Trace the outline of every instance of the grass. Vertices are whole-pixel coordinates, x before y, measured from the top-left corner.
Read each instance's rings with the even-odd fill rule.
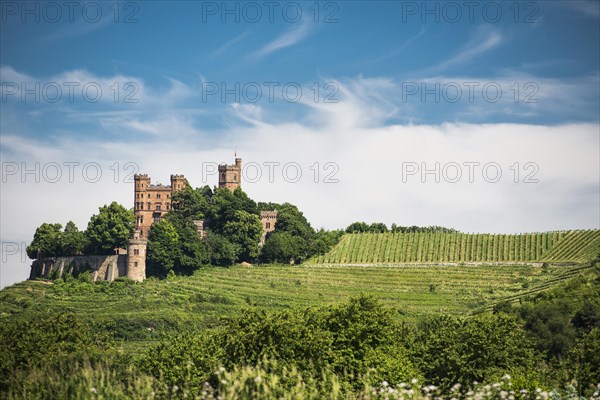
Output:
[[[107,327],[118,337],[123,339],[125,350],[136,352],[161,337],[162,333],[198,327],[214,328],[220,325],[221,319],[237,315],[243,307],[274,309],[320,306],[345,300],[360,293],[372,294],[397,310],[397,319],[411,323],[431,314],[467,315],[486,309],[503,300],[515,301],[525,295],[550,288],[565,280],[586,272],[590,268],[581,265],[540,267],[523,265],[482,266],[478,265],[433,266],[415,265],[376,265],[367,267],[351,266],[301,265],[239,266],[228,268],[206,268],[198,270],[193,276],[162,280],[150,279],[141,284],[132,282],[60,283],[50,285],[34,281],[26,281],[0,291],[0,318],[20,315],[29,317],[53,311],[69,311]]]

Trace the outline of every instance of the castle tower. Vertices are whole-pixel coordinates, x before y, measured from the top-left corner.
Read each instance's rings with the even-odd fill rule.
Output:
[[[140,231],[136,229],[134,231],[132,239],[129,239],[127,251],[127,268],[126,273],[128,278],[136,281],[141,282],[146,278],[146,254],[147,240],[140,237]]]
[[[222,164],[218,166],[219,176],[219,188],[228,188],[233,192],[237,187],[241,187],[242,158],[235,158],[235,165],[230,165]]]
[[[271,211],[260,211],[260,219],[263,227],[263,231],[260,242],[260,246],[263,246],[265,242],[268,235],[275,230],[275,226],[277,222],[277,210]]]
[[[184,176],[182,175],[171,175],[170,177],[171,185],[171,190],[173,194],[177,191],[182,190],[186,187],[186,180]]]

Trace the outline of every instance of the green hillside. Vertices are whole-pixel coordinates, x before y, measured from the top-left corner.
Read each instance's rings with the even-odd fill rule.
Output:
[[[364,264],[397,263],[513,263],[533,262],[576,263],[586,262],[595,259],[600,253],[600,230],[578,230],[553,232],[509,235],[495,234],[435,233],[357,233],[344,235],[338,244],[326,254],[315,258],[314,262],[322,264]]]
[[[520,265],[502,266],[373,266],[368,268],[355,266],[338,266],[332,267],[317,265],[255,267],[238,265],[230,268],[202,268],[190,277],[177,277],[164,280],[150,279],[140,284],[122,281],[86,283],[76,281],[51,283],[39,281],[26,281],[0,291],[0,317],[20,316],[29,317],[54,311],[70,311],[90,320],[103,322],[125,340],[125,347],[133,350],[145,347],[147,343],[160,338],[160,332],[185,329],[193,326],[214,327],[219,325],[221,318],[235,316],[244,308],[249,306],[271,310],[331,304],[346,300],[361,293],[371,294],[398,310],[397,318],[411,323],[433,314],[465,315],[488,308],[503,300],[515,300],[523,296],[553,287],[557,284],[589,270],[586,266],[551,266],[544,268]]]

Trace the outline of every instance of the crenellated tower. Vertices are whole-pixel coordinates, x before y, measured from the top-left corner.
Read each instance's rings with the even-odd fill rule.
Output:
[[[237,187],[241,187],[242,161],[242,159],[235,157],[235,164],[233,165],[222,164],[218,166],[219,178],[219,188],[228,188],[233,192]]]

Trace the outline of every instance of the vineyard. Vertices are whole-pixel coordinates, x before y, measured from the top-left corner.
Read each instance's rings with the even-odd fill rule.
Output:
[[[0,320],[11,315],[35,316],[54,311],[73,312],[83,317],[117,327],[120,337],[126,338],[125,349],[135,351],[160,338],[161,332],[184,330],[191,326],[214,327],[220,325],[221,318],[234,317],[246,306],[273,310],[333,304],[363,293],[372,295],[398,310],[397,319],[412,323],[433,314],[467,315],[490,308],[502,301],[516,301],[521,297],[549,289],[572,278],[593,272],[593,268],[588,265],[538,267],[523,265],[498,265],[483,267],[479,265],[408,265],[401,268],[391,265],[380,265],[367,267],[353,266],[302,265],[298,266],[276,265],[261,267],[239,265],[229,268],[202,268],[192,276],[161,280],[151,279],[136,285],[111,284],[107,282],[70,284],[64,283],[50,284],[38,281],[26,281],[0,291]]]
[[[576,230],[512,235],[498,234],[434,233],[361,233],[344,235],[338,244],[327,254],[316,257],[312,261],[319,264],[374,264],[397,263],[507,263],[540,262],[571,263],[585,262],[596,258],[600,253],[600,230]]]

